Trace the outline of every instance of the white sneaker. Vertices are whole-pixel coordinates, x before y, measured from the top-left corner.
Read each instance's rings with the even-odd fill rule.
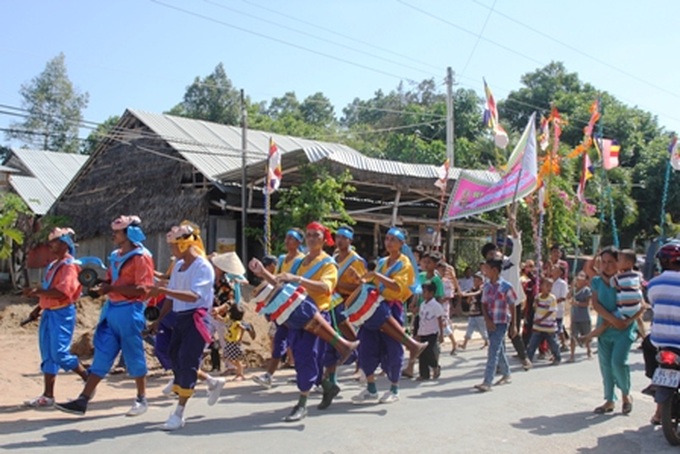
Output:
[[[145,397],[142,401],[136,400],[126,414],[126,416],[138,416],[144,414],[148,409],[148,403]]]
[[[271,388],[272,384],[272,379],[270,375],[266,373],[261,375],[253,377],[253,381],[257,384],[265,388]]]
[[[162,427],[162,430],[167,431],[173,431],[182,428],[185,424],[185,419],[179,416],[174,413],[172,413]]]
[[[357,405],[364,404],[371,404],[379,402],[379,397],[377,393],[371,393],[366,388],[357,395],[351,398],[352,403]]]
[[[220,396],[222,390],[225,385],[226,381],[224,378],[215,378],[212,384],[207,385],[209,390],[207,403],[210,407],[215,404]]]
[[[24,405],[28,407],[35,408],[43,408],[52,407],[55,402],[54,398],[45,397],[43,394],[37,397],[29,400],[24,401]]]
[[[171,378],[167,384],[162,390],[162,394],[167,396],[168,395],[172,394],[174,385],[174,378],[175,377]]]
[[[379,402],[382,403],[388,403],[386,404],[393,403],[399,401],[399,395],[392,392],[392,391],[388,390],[380,397]]]
[[[323,394],[323,387],[320,385],[316,385],[311,389],[311,393],[314,394]]]

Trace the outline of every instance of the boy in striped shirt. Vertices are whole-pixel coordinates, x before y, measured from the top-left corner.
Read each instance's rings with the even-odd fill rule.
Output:
[[[540,293],[535,300],[534,307],[534,319],[532,329],[532,333],[527,350],[527,357],[531,362],[534,356],[535,350],[542,341],[546,340],[553,355],[552,365],[558,365],[561,360],[560,349],[557,340],[557,329],[558,331],[557,316],[558,305],[556,297],[551,292],[554,283],[552,278],[548,277],[543,277],[540,283]]]

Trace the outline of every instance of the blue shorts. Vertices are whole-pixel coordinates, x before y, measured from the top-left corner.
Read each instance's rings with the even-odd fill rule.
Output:
[[[45,374],[56,375],[60,368],[67,370],[73,370],[78,366],[79,362],[78,358],[70,352],[71,343],[76,322],[76,310],[75,305],[71,304],[68,306],[54,310],[45,309],[42,313],[39,328],[39,344],[41,356],[41,371]]]

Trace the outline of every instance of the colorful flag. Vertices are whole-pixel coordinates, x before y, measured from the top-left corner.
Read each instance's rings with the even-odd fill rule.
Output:
[[[446,189],[449,177],[450,162],[447,158],[443,165],[437,168],[438,178],[434,184],[437,187],[443,190]]]
[[[577,190],[577,197],[580,202],[585,202],[585,192],[586,182],[593,177],[593,169],[588,153],[584,153],[582,171],[579,184]]]
[[[508,137],[503,127],[499,123],[497,106],[492,93],[484,78],[483,80],[486,99],[486,107],[484,113],[483,121],[487,127],[493,130],[494,134],[494,141],[497,146],[502,149],[506,148],[508,144]]]
[[[542,116],[540,123],[541,134],[539,138],[539,145],[542,151],[546,151],[549,145],[550,133],[550,117],[546,118]]]
[[[510,204],[531,194],[537,188],[537,152],[535,118],[535,112],[531,117],[518,143],[512,153],[507,166],[507,172],[502,175],[489,172],[485,176],[480,176],[475,172],[463,170],[455,185],[448,203],[444,217],[445,221],[458,219],[493,210]]]
[[[590,120],[587,125],[584,129],[584,135],[587,137],[592,137],[592,133],[594,128],[595,123],[599,120],[600,116],[599,107],[599,100],[595,100],[591,106],[589,110],[591,114]]]
[[[680,150],[678,150],[678,141],[677,136],[674,135],[668,148],[670,156],[670,163],[674,170],[680,170]]]
[[[282,176],[281,157],[281,153],[278,148],[273,139],[270,136],[268,164],[267,187],[268,193],[273,193],[280,187]]]
[[[606,139],[596,139],[594,142],[598,152],[601,156],[604,169],[609,170],[619,166],[619,160],[620,146],[616,140]]]

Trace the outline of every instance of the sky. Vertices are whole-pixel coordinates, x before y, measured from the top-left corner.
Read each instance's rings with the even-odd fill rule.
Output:
[[[198,76],[205,77],[222,61],[229,78],[254,101],[267,101],[294,90],[299,100],[320,91],[332,101],[337,115],[355,98],[368,99],[379,89],[387,92],[396,88],[401,80],[407,85],[431,78],[443,85],[447,66],[454,70],[457,87],[474,89],[482,97],[484,76],[498,100],[521,87],[520,77],[557,60],[564,63],[568,71],[578,73],[581,80],[610,93],[625,103],[653,113],[668,131],[680,131],[680,114],[675,108],[680,102],[680,88],[677,83],[680,31],[667,19],[680,17],[680,1],[589,0],[556,1],[512,0],[91,0],[3,0],[2,7],[3,25],[0,29],[0,106],[21,107],[20,87],[42,72],[47,61],[64,52],[70,80],[90,97],[84,120],[99,123],[130,108],[160,113],[180,102],[188,85]],[[0,113],[0,129],[22,119]],[[13,145],[2,134],[0,144]]]

